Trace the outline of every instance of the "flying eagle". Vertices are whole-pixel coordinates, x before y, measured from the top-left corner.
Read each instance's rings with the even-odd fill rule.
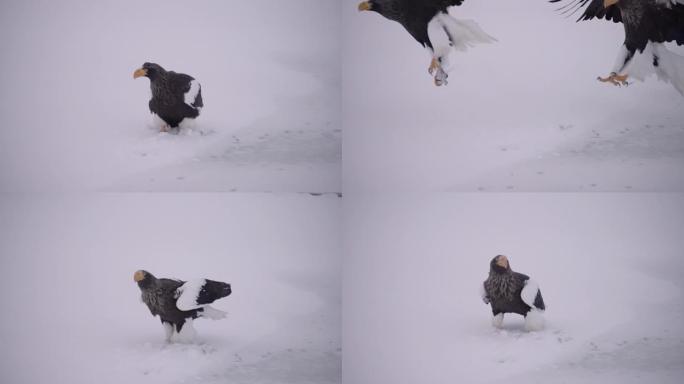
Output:
[[[193,319],[200,317],[216,320],[225,318],[226,313],[207,305],[231,294],[231,286],[226,283],[205,279],[199,279],[187,281],[159,278],[144,270],[137,270],[134,275],[134,280],[138,285],[141,291],[141,299],[147,306],[153,316],[159,316],[165,331],[167,342],[176,341],[190,341],[194,338],[195,332],[192,326]]]
[[[684,0],[569,0],[568,4],[560,8],[563,12],[573,13],[586,4],[586,10],[578,20],[603,19],[623,24],[625,32],[625,40],[612,71],[608,77],[598,77],[599,81],[619,85],[628,85],[627,80],[630,76],[642,80],[651,73],[656,73],[661,80],[672,83],[677,90],[684,95],[684,58],[668,50],[663,43],[674,42],[679,45],[684,44]],[[554,3],[564,0],[549,0]]]
[[[481,29],[477,23],[471,20],[461,20],[451,17],[448,13],[449,6],[460,6],[464,0],[371,0],[361,2],[358,6],[358,11],[374,11],[388,19],[399,23],[422,45],[431,53],[431,61],[428,71],[430,75],[434,75],[435,86],[447,85],[448,57],[452,50],[464,51],[469,47],[479,43],[489,43],[497,41]]]
[[[490,261],[490,269],[488,277],[481,286],[481,296],[485,304],[490,304],[493,314],[492,325],[498,328],[502,326],[504,313],[516,313],[525,317],[525,329],[529,331],[541,330],[544,325],[543,313],[546,308],[538,284],[524,274],[512,271],[506,256],[498,255]]]
[[[149,102],[149,108],[151,113],[162,121],[160,130],[165,133],[171,128],[177,128],[185,119],[194,119],[199,116],[203,103],[200,83],[189,75],[166,70],[156,63],[145,62],[143,66],[135,71],[133,75],[134,79],[144,76],[150,79],[150,84],[152,96]]]

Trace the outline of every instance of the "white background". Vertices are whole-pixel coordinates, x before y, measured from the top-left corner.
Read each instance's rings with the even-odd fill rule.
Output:
[[[448,87],[436,88],[427,72],[431,57],[399,24],[388,20],[373,12],[357,12],[357,0],[345,0],[342,12],[344,25],[343,54],[344,175],[346,191],[394,191],[398,190],[465,191],[684,191],[684,99],[674,88],[651,77],[644,83],[638,82],[627,88],[617,88],[595,81],[610,72],[624,37],[622,25],[601,21],[574,23],[579,14],[567,18],[554,10],[559,6],[544,1],[466,0],[462,6],[450,8],[451,16],[475,20],[487,32],[500,41],[455,54]],[[680,46],[676,51],[684,55]]]
[[[258,194],[108,194],[97,196],[17,196],[0,198],[0,290],[3,294],[3,316],[0,322],[0,383],[56,383],[340,383],[341,356],[340,318],[341,250],[338,197],[275,196]],[[165,344],[163,327],[140,300],[140,292],[132,273],[143,268],[160,277],[184,279],[207,278],[231,283],[234,293],[212,305],[228,313],[226,320],[197,319],[194,323],[199,339],[195,345]]]
[[[339,5],[335,0],[255,1],[159,1],[11,0],[0,3],[0,84],[0,115],[4,119],[0,131],[0,190],[125,191],[249,191],[340,192],[340,122]],[[151,126],[149,81],[144,77],[133,81],[132,73],[146,61],[157,62],[168,70],[190,74],[201,83],[205,106],[193,129],[177,135],[159,133],[159,127]]]
[[[662,194],[442,194],[434,195],[369,196],[345,198],[344,322],[343,373],[344,383],[538,383],[679,383],[684,372],[684,305],[681,273],[684,269],[682,228],[684,224],[684,196]],[[480,300],[479,287],[487,277],[491,258],[501,253],[508,256],[512,270],[527,274],[539,283],[547,308],[547,329],[534,334],[523,331],[523,317],[513,314],[505,315],[503,331],[491,327],[491,308]]]

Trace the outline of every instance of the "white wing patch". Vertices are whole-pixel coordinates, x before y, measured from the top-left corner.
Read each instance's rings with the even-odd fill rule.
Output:
[[[535,309],[534,303],[536,296],[539,291],[539,287],[537,283],[532,279],[528,279],[525,283],[525,285],[522,290],[521,294],[521,298],[525,304]]]
[[[194,103],[199,92],[201,88],[200,83],[196,80],[192,80],[190,84],[190,88],[188,92],[185,93],[184,98],[184,102],[188,105],[192,107],[197,109],[201,109],[201,107],[199,108],[194,107],[193,104]]]
[[[197,279],[188,281],[176,290],[177,297],[176,307],[182,311],[187,311],[203,307],[203,305],[199,305],[197,302],[199,294],[203,287],[206,283],[206,279]]]

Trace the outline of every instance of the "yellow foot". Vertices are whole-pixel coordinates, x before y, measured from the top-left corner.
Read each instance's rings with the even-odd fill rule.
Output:
[[[628,75],[617,75],[619,74],[613,72],[609,76],[605,78],[599,77],[597,79],[602,82],[608,82],[616,86],[628,86],[629,84],[627,81]]]
[[[433,57],[430,65],[428,69],[428,72],[431,76],[439,67],[440,69],[440,64],[438,60],[437,59]]]

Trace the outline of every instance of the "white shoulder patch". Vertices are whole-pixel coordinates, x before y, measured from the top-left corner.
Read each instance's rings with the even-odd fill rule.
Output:
[[[194,108],[195,108],[192,104],[194,103],[197,96],[201,88],[200,83],[196,80],[192,80],[190,84],[190,88],[188,92],[185,93],[184,98],[184,102],[188,105]]]
[[[187,311],[199,308],[203,306],[198,304],[197,301],[201,290],[206,283],[206,279],[197,279],[188,281],[181,286],[177,289],[176,293],[178,297],[176,304],[177,308],[182,311]]]
[[[539,290],[538,284],[532,279],[528,279],[525,283],[525,285],[522,290],[521,294],[521,298],[529,307],[535,308],[534,303],[536,297]]]
[[[482,282],[479,287],[481,288],[479,290],[481,298],[484,300],[487,296],[487,295],[484,282]]]

